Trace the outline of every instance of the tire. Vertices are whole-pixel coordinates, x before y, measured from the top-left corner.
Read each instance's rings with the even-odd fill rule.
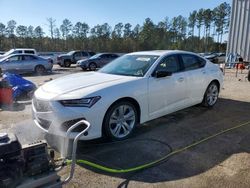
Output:
[[[216,103],[218,99],[219,91],[219,87],[217,83],[215,82],[211,82],[207,88],[205,93],[204,96],[203,100],[202,105],[206,107],[213,107]]]
[[[86,68],[82,68],[83,71],[86,71],[88,69]]]
[[[89,64],[89,70],[94,71],[95,71],[97,67],[96,63],[93,62]]]
[[[135,128],[139,121],[137,109],[136,109],[135,105],[128,101],[121,101],[117,103],[116,103],[110,107],[106,113],[103,124],[104,132],[107,137],[112,140],[122,140],[126,139],[131,136]]]
[[[67,61],[64,61],[64,67],[70,67],[71,66],[71,62],[69,60],[65,60]]]
[[[35,68],[35,73],[38,75],[43,75],[46,71],[45,67],[41,65],[37,65]]]

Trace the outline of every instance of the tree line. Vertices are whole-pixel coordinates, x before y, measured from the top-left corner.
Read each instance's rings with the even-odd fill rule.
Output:
[[[145,50],[170,49],[177,49],[197,52],[220,51],[225,51],[226,45],[223,41],[223,35],[228,32],[230,13],[231,8],[229,4],[225,2],[212,9],[203,9],[195,10],[189,14],[188,18],[179,15],[170,19],[167,17],[158,23],[154,23],[150,18],[146,18],[142,25],[137,24],[133,27],[130,23],[118,23],[112,28],[108,23],[100,24],[90,28],[88,24],[84,22],[78,22],[74,24],[68,19],[64,19],[61,25],[57,27],[55,18],[47,18],[48,35],[46,35],[44,29],[40,26],[33,26],[17,25],[16,20],[10,20],[5,24],[0,22],[0,51],[6,51],[12,48],[34,48],[38,51],[69,51],[75,49],[79,49],[90,50],[98,52],[110,51],[111,52],[127,52]]]

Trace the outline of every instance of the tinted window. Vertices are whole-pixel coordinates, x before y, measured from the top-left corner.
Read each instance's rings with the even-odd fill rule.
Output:
[[[82,52],[82,56],[84,57],[88,56],[88,53],[86,52]]]
[[[90,56],[92,56],[96,54],[95,52],[89,52]]]
[[[33,54],[34,54],[34,51],[32,50],[25,50],[24,53]]]
[[[81,52],[76,52],[74,55],[74,57],[81,57],[81,55],[82,57]]]
[[[113,58],[117,58],[119,56],[115,54],[110,54],[110,57]]]
[[[108,58],[109,56],[109,54],[103,54],[99,57],[104,58]]]
[[[178,57],[173,55],[171,56],[169,56],[163,59],[158,65],[156,69],[156,71],[166,71],[174,73],[174,72],[178,72],[180,69],[179,60],[178,62]]]
[[[23,52],[21,50],[17,50],[12,53],[10,54],[21,54]]]
[[[206,61],[203,59],[199,57],[193,55],[187,54],[182,54],[181,56],[182,58],[185,70],[192,70],[200,68],[205,66]]]
[[[24,57],[23,55],[23,60],[32,60],[37,59],[35,57],[26,55]]]

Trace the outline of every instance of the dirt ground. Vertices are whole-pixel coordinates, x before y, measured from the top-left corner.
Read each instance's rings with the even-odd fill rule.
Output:
[[[239,75],[236,79],[234,70],[226,70],[224,86],[221,90],[220,97],[216,106],[212,109],[207,109],[200,106],[196,106],[182,110],[147,123],[139,127],[132,138],[122,142],[111,143],[104,140],[80,143],[80,148],[78,151],[78,158],[85,159],[100,163],[103,165],[118,168],[129,168],[156,160],[166,155],[172,151],[181,148],[208,136],[245,122],[250,121],[250,83],[245,79],[246,71]],[[201,144],[177,154],[171,157],[165,161],[151,168],[134,173],[124,174],[115,174],[107,173],[82,165],[78,165],[73,180],[66,187],[144,187],[198,187],[249,187],[250,183],[250,124],[243,127],[216,137]],[[22,143],[32,142],[35,139],[42,139],[44,135],[40,131],[33,123],[31,119],[31,101],[24,101],[12,107],[3,106],[0,112],[0,131],[15,132]],[[56,66],[52,74],[38,77],[34,76],[24,76],[38,85],[61,76],[75,72],[81,71],[77,68],[62,69]],[[60,174],[65,176],[68,172],[67,168]]]

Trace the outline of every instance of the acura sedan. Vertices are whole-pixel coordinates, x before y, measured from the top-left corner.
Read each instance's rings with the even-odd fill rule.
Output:
[[[223,79],[222,73],[218,66],[203,58],[193,53],[182,51],[147,51],[131,53],[120,57],[104,67],[97,72],[91,72],[74,74],[63,77],[47,83],[42,86],[35,92],[32,105],[34,121],[36,125],[46,132],[55,135],[65,136],[65,132],[74,124],[83,119],[89,121],[92,126],[86,135],[81,138],[83,140],[98,138],[105,135],[114,140],[120,140],[125,139],[133,133],[135,127],[143,123],[160,117],[165,115],[200,103],[207,107],[212,107],[216,104]],[[78,133],[72,133],[72,138]],[[79,127],[75,132],[81,131]]]

